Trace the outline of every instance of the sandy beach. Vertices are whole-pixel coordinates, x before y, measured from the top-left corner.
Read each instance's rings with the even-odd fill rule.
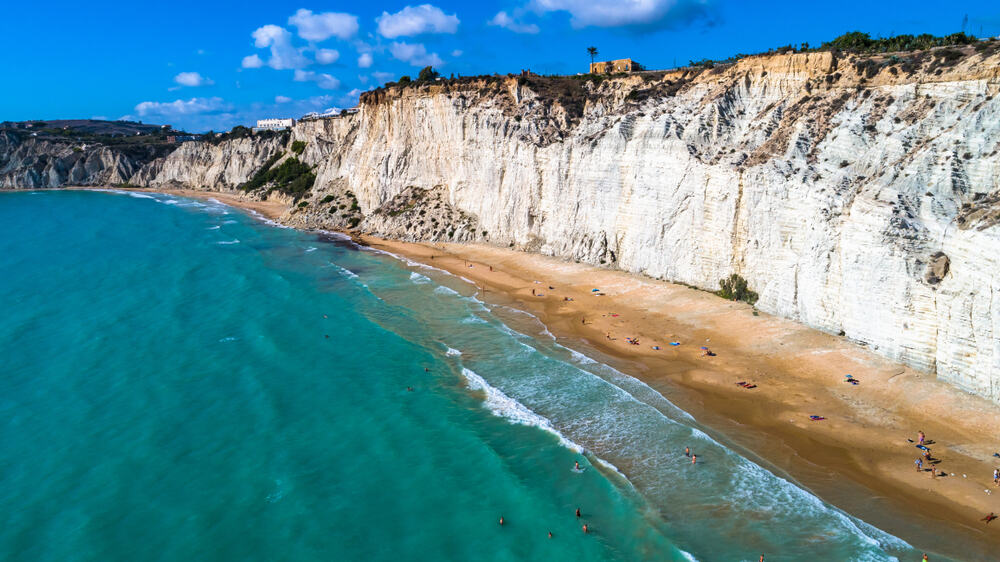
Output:
[[[476,284],[484,301],[511,305],[536,315],[563,344],[641,379],[692,415],[718,439],[775,472],[798,482],[829,502],[918,546],[966,559],[989,559],[1000,542],[1000,527],[980,521],[989,512],[1000,512],[1000,490],[992,481],[993,468],[1000,466],[1000,431],[1000,407],[866,350],[862,345],[754,310],[747,304],[727,301],[707,292],[621,272],[483,245],[406,243],[361,236],[360,242],[463,276]],[[277,219],[289,208],[281,201],[249,201],[236,194],[183,190],[151,190],[218,201]],[[925,433],[932,460],[916,470],[918,430]],[[932,466],[943,475],[932,477]],[[850,374],[858,384],[846,382]]]

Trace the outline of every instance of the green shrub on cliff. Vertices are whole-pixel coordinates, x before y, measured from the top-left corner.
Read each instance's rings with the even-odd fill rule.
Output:
[[[292,143],[290,148],[292,152],[300,156],[304,150],[306,146],[306,142],[301,140],[297,140]]]
[[[738,274],[732,274],[731,277],[720,280],[720,290],[716,293],[727,300],[742,301],[752,305],[758,300],[758,294],[749,289],[747,281]]]
[[[311,190],[316,178],[309,165],[304,163],[293,157],[286,160],[279,166],[275,168],[273,166],[284,154],[278,153],[268,160],[249,181],[239,187],[245,191],[249,191],[271,185],[270,190],[276,190],[293,196],[297,199]]]

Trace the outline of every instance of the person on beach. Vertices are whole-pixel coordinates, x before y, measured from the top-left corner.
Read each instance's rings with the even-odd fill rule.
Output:
[[[915,460],[916,469],[919,473],[922,469],[923,460],[920,457]]]
[[[981,519],[981,521],[985,521],[987,525],[988,524],[999,516],[995,515],[992,511],[987,516]]]
[[[922,430],[918,431],[918,440],[919,444],[923,445],[925,441],[925,436],[924,432]]]
[[[532,292],[531,290],[533,296],[536,296],[536,292],[534,288],[532,288]]]
[[[685,447],[684,453],[686,457],[690,457],[690,451],[689,447]]]
[[[995,485],[1000,486],[1000,469],[995,469],[993,474],[994,480]]]
[[[927,555],[925,554],[923,554],[922,558],[922,562],[928,562],[929,560]]]

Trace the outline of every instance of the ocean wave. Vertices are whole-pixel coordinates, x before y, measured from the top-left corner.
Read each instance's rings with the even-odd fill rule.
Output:
[[[219,241],[214,244],[223,245],[230,245],[237,244],[241,243],[239,239],[234,239],[230,241]]]
[[[254,218],[261,222],[277,228],[288,229],[292,229],[294,228],[287,225],[282,224],[267,217],[253,209],[245,208],[243,209]]]
[[[308,247],[305,251],[305,253],[309,253],[317,250],[317,248],[315,247]]]
[[[443,269],[412,260],[404,256],[382,249],[358,245],[360,250],[387,255],[412,267],[422,268],[434,271],[460,279],[476,288],[476,283],[465,277]]]
[[[214,225],[216,226],[208,227],[207,230],[217,230],[221,228],[221,226],[219,225]]]
[[[343,267],[338,265],[331,262],[331,265],[337,268],[339,273],[346,277],[350,279],[358,279],[359,277],[357,274]]]
[[[411,272],[409,280],[416,284],[425,284],[430,283],[433,281],[426,276],[423,275],[416,272]]]
[[[461,371],[470,389],[483,391],[486,396],[484,406],[497,416],[506,419],[512,423],[537,427],[557,437],[561,445],[581,454],[585,451],[583,447],[568,439],[554,427],[548,419],[535,413],[516,400],[508,396],[500,390],[492,386],[478,374],[464,366]]]
[[[461,356],[462,352],[459,350],[446,346],[447,348],[446,355],[449,356]]]
[[[144,199],[155,199],[157,198],[147,194],[135,192],[125,191],[115,191],[118,192],[123,193],[130,197]]]
[[[442,285],[435,288],[433,292],[437,294],[444,295],[450,295],[461,296],[458,292],[454,290]]]
[[[225,337],[219,340],[217,340],[221,343],[230,342],[239,340],[239,338],[234,336],[229,336],[231,337]]]

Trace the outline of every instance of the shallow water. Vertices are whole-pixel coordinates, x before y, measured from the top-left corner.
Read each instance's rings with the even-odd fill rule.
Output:
[[[555,343],[530,315],[476,300],[473,288],[457,278],[331,237],[278,228],[223,205],[162,195],[84,192],[0,194],[0,350],[5,361],[0,378],[0,506],[8,516],[0,531],[0,558],[18,560],[277,560],[438,560],[756,560],[763,551],[769,560],[888,560],[915,556],[904,542],[849,516],[721,445],[697,429],[692,419],[643,383]],[[699,456],[694,467],[682,452],[687,445]]]

